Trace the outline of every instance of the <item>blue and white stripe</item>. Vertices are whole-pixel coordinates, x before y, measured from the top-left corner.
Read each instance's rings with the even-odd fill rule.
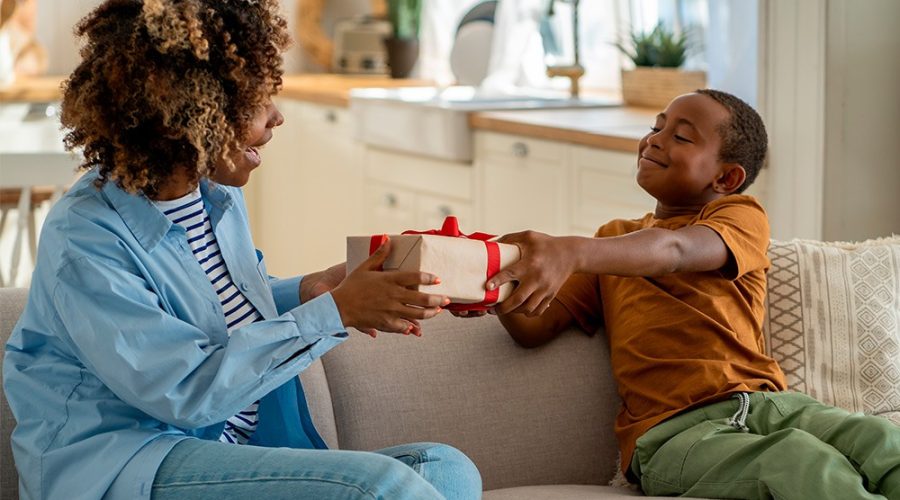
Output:
[[[204,207],[199,189],[183,197],[175,200],[154,202],[170,221],[181,226],[186,230],[188,242],[194,256],[207,276],[217,295],[222,306],[228,331],[261,319],[261,315],[236,286],[229,273],[214,235],[209,217]],[[219,440],[223,442],[238,444],[246,444],[257,427],[258,417],[258,400],[249,407],[228,419],[225,425],[225,429]]]

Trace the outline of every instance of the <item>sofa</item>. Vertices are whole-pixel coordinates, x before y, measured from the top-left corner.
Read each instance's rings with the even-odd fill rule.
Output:
[[[612,427],[620,401],[609,369],[607,344],[603,333],[590,337],[574,329],[563,333],[558,340],[537,349],[522,349],[511,340],[495,317],[461,319],[444,314],[423,323],[422,338],[382,334],[375,340],[358,333],[301,374],[317,428],[331,448],[372,450],[403,442],[430,441],[448,443],[464,451],[481,470],[486,500],[539,499],[610,499],[640,496],[638,489],[609,485],[617,470],[617,447]],[[900,236],[853,244],[773,241],[770,248],[769,295],[765,328],[768,349],[781,363],[791,387],[850,410],[882,415],[900,425]],[[4,499],[17,499],[17,479],[8,438],[14,424],[4,396],[0,437],[0,495]],[[26,300],[26,289],[0,289],[0,347],[4,344]]]

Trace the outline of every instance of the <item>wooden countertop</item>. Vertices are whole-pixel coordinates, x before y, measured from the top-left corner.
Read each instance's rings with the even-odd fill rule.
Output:
[[[0,87],[0,102],[49,102],[61,100],[62,96],[62,91],[60,87],[65,77],[61,76],[45,76],[41,77],[32,77],[25,79],[19,79],[8,86]]]
[[[470,126],[475,129],[520,135],[546,140],[559,141],[605,149],[628,152],[636,152],[639,140],[649,131],[659,111],[650,109],[630,107],[607,108],[555,109],[481,112],[471,114],[469,118]]]
[[[433,85],[433,82],[423,80],[401,79],[394,79],[384,76],[317,74],[303,74],[301,75],[285,75],[283,88],[279,96],[283,98],[289,98],[312,102],[320,104],[344,107],[349,107],[349,92],[355,88],[377,87],[382,88],[413,86],[426,86]]]
[[[322,104],[345,107],[349,106],[349,93],[352,88],[379,87],[418,86],[432,85],[430,81],[405,79],[392,79],[385,76],[320,74],[295,74],[283,76],[284,85],[279,96]],[[45,76],[45,77],[21,79],[9,86],[0,88],[0,102],[46,102],[57,101],[62,98],[61,84],[65,77],[61,76]]]
[[[475,129],[520,135],[541,139],[559,141],[606,149],[630,152],[636,151],[638,142],[653,123],[657,110],[627,107],[612,108],[553,109],[481,112],[469,114],[469,123]],[[284,76],[284,86],[279,96],[327,105],[345,107],[349,105],[350,89],[372,87],[427,86],[429,81],[404,79],[398,80],[383,76],[324,74],[294,74]],[[60,75],[18,80],[9,87],[0,88],[0,102],[48,102],[61,100],[62,94],[60,86],[64,78]]]

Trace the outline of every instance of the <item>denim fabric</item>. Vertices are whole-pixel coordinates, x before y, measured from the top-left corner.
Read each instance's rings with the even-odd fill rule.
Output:
[[[228,332],[218,296],[189,248],[183,228],[173,224],[145,197],[126,193],[110,181],[99,191],[93,184],[97,173],[89,172],[53,207],[45,222],[27,305],[8,342],[3,365],[4,390],[17,423],[10,442],[20,476],[22,499],[60,498],[94,500],[104,497],[110,487],[135,488],[123,498],[147,498],[157,466],[177,440],[188,437],[218,440],[225,420],[260,399],[258,444],[266,446],[324,447],[309,418],[296,375],[347,337],[334,301],[328,293],[300,305],[298,289],[300,278],[278,280],[268,277],[262,255],[254,249],[240,189],[201,182],[201,193],[226,265],[235,283],[264,319]],[[124,476],[119,474],[126,464],[136,464]]]
[[[214,441],[186,439],[174,447],[158,469],[151,493],[151,500],[217,500],[225,498],[257,498],[269,500],[290,499],[331,500],[356,499],[425,500],[429,499],[468,500],[481,498],[481,478],[474,464],[461,452],[450,446],[431,443],[420,443],[397,446],[374,452],[331,450],[314,450],[230,445]]]

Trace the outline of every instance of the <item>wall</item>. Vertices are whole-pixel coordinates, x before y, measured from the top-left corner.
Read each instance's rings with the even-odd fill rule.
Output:
[[[825,116],[825,161],[823,235],[827,240],[855,240],[900,233],[900,141],[898,137],[898,122],[900,114],[900,32],[895,28],[900,15],[900,3],[895,0],[829,0],[827,14]]]
[[[761,62],[760,107],[766,121],[770,140],[768,185],[769,201],[767,205],[774,239],[805,238],[835,240],[857,240],[900,233],[900,143],[896,137],[896,122],[900,112],[900,34],[892,26],[900,16],[900,4],[895,0],[796,0],[792,1],[766,0],[761,4]]]

